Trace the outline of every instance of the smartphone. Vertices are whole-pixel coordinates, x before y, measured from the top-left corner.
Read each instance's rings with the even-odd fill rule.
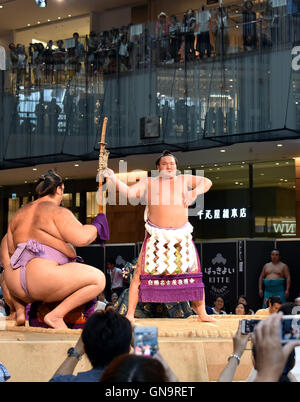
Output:
[[[281,326],[281,342],[284,343],[292,341],[296,341],[299,342],[300,340],[300,315],[287,315],[282,317]]]
[[[241,325],[241,333],[245,335],[252,333],[255,327],[260,321],[261,320],[253,319],[251,320],[243,319]]]
[[[158,350],[158,331],[157,327],[134,327],[134,353],[137,355],[149,356],[153,356]]]

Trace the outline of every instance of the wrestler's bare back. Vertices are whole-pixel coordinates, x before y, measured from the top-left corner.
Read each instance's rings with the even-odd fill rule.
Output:
[[[184,194],[188,189],[188,181],[184,179],[183,174],[169,179],[157,178],[151,178],[147,179],[146,196],[148,208],[148,219],[154,224],[161,227],[172,228],[177,228],[183,226],[188,220],[188,208],[184,204]]]
[[[264,272],[263,279],[272,280],[274,280],[287,277],[286,276],[285,269],[288,267],[281,261],[276,264],[275,264],[272,262],[265,264],[264,268]]]
[[[57,249],[69,257],[73,259],[76,255],[74,248],[63,240],[61,235],[55,223],[55,216],[57,220],[59,210],[61,207],[52,202],[46,201],[42,199],[39,199],[20,208],[10,221],[7,234],[7,238],[9,253],[11,256],[16,248],[17,244],[25,242],[29,239],[33,239],[41,243]]]

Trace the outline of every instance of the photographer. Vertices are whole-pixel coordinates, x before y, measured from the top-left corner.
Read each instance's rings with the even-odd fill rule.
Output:
[[[292,341],[294,342],[288,342],[284,345],[281,344],[280,333],[282,314],[280,311],[280,313],[272,315],[265,320],[261,321],[256,327],[252,335],[252,339],[255,352],[254,354],[255,358],[255,362],[254,367],[257,372],[254,382],[278,382],[286,374],[286,370],[291,369],[291,361],[293,358],[293,354],[295,346],[300,346],[300,342]]]
[[[274,314],[266,319],[259,322],[252,333],[244,336],[241,331],[241,320],[238,329],[233,339],[233,354],[229,356],[227,365],[222,372],[218,380],[220,382],[232,382],[237,368],[251,336],[253,346],[252,350],[253,368],[248,378],[247,382],[294,382],[298,380],[289,372],[293,369],[295,362],[295,356],[294,347],[300,346],[300,342],[288,342],[284,345],[282,345],[280,336],[282,313],[287,314],[294,314],[291,306],[284,305],[278,314]]]

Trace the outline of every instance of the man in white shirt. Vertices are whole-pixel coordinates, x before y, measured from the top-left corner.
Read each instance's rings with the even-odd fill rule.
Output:
[[[7,316],[5,309],[5,304],[3,299],[1,297],[0,299],[0,317],[4,317]]]
[[[6,52],[4,47],[0,45],[0,70],[2,71],[6,70]]]
[[[113,260],[109,260],[107,264],[107,267],[110,272],[111,282],[111,290],[113,294],[114,292],[118,294],[118,298],[120,296],[124,289],[123,282],[123,271],[119,268],[115,267],[115,263]]]
[[[211,51],[211,47],[209,33],[209,24],[210,18],[211,16],[209,11],[205,9],[204,5],[202,8],[197,14],[198,32],[194,34],[197,35],[197,40],[196,49],[199,53],[201,59],[204,55],[206,49],[207,57],[210,57]]]

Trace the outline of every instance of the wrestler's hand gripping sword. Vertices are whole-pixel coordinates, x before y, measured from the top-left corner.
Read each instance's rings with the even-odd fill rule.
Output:
[[[107,116],[106,118],[105,116],[103,123],[101,137],[101,139],[99,143],[100,144],[99,161],[99,213],[105,213],[105,208],[106,206],[104,200],[103,185],[103,181],[102,172],[107,168],[109,153],[105,148],[106,144],[105,141],[106,131],[108,120]]]

